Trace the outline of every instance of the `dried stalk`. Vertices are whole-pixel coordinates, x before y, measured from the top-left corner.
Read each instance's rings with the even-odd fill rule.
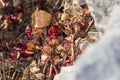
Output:
[[[48,80],[50,80],[53,68],[52,67],[52,63],[51,63],[50,67],[49,71],[50,69],[48,76]]]
[[[44,65],[43,72],[43,80],[44,80],[44,77],[46,70],[49,60],[45,62],[47,63]]]
[[[15,64],[15,72],[13,74],[11,79],[14,80],[15,76],[17,72],[17,68],[18,60]]]
[[[54,7],[52,8],[55,9],[56,9],[62,4],[63,0],[57,0]]]
[[[21,80],[24,80],[24,75],[25,77],[26,72],[30,67],[29,65],[24,71],[22,76]]]
[[[16,38],[16,42],[17,41],[25,35],[24,31],[23,33],[22,33]]]
[[[15,80],[17,80],[19,77],[20,73],[19,72],[16,76]]]
[[[93,19],[92,19],[87,28],[85,31],[87,33],[92,25],[94,21]]]
[[[8,50],[11,52],[14,51],[9,47],[9,43],[7,41],[6,44],[5,44]]]
[[[2,73],[3,80],[8,80],[6,79],[5,66],[5,59],[3,53],[2,54],[2,69],[3,75]]]
[[[2,53],[0,53],[0,65],[1,63],[0,68],[0,80],[2,80],[2,63],[1,59],[2,57]]]
[[[71,35],[71,61],[73,62],[75,59],[74,46],[74,35]]]
[[[52,63],[52,66],[55,71],[56,74],[60,73],[59,72],[56,67],[54,63]]]

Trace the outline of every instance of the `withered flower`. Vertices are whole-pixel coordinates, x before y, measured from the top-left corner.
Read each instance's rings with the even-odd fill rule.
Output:
[[[54,35],[57,36],[62,34],[61,30],[60,30],[58,25],[54,24],[53,27],[52,25],[48,31],[49,36],[50,35]]]
[[[48,44],[54,46],[59,44],[59,41],[57,37],[53,35],[51,35],[48,40]]]

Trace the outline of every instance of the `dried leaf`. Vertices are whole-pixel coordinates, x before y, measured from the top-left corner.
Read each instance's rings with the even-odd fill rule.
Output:
[[[44,64],[48,58],[49,57],[45,54],[42,54],[41,56],[41,60],[42,64]]]
[[[96,40],[94,41],[98,41],[100,37],[99,32],[95,31],[90,31],[89,30],[88,35],[90,38]]]
[[[38,73],[34,75],[38,78],[36,79],[38,79],[42,80],[43,74],[42,73]]]
[[[69,18],[67,13],[63,13],[61,16],[61,20],[64,21],[68,19]]]
[[[32,51],[35,49],[35,44],[31,42],[27,44],[27,50]]]
[[[4,20],[2,24],[1,23],[1,28],[2,26],[5,30],[8,26],[8,20]]]
[[[39,71],[40,69],[36,67],[30,67],[30,71],[33,73],[35,73]]]
[[[2,1],[4,0],[0,0],[0,9],[4,7],[5,5],[6,4]]]
[[[57,48],[58,51],[65,51],[65,49],[62,45],[58,45]]]
[[[51,46],[47,45],[48,46],[44,46],[43,49],[43,54],[48,54],[49,55],[53,53],[53,48]]]
[[[49,45],[54,46],[59,44],[59,42],[58,38],[55,37],[57,36],[52,36],[54,35],[50,36],[49,40],[48,38],[48,43]]]
[[[43,10],[38,10],[40,11],[35,11],[32,15],[32,22],[35,28],[41,28],[46,27],[50,24],[52,16],[51,14]]]

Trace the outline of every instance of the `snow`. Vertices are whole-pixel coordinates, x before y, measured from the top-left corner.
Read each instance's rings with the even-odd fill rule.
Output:
[[[120,0],[85,0],[93,17],[94,18],[96,27],[97,27],[102,30],[102,29],[106,29],[108,27],[106,27],[108,23],[110,17],[110,13],[112,12],[114,7],[116,6],[114,5],[120,5]],[[82,0],[77,0],[80,1]]]
[[[63,67],[60,73],[61,74],[56,75],[54,79],[55,80],[120,80],[120,47],[120,33],[119,35],[120,29],[120,11],[119,13],[120,7],[116,5],[115,5],[117,1],[119,2],[119,0],[89,0],[90,1],[101,1],[102,6],[105,2],[105,4],[108,3],[104,1],[112,2],[107,4],[109,5],[109,4],[111,5],[106,7],[112,7],[110,12],[109,14],[108,12],[109,16],[104,15],[105,13],[106,12],[102,11],[103,14],[100,13],[101,16],[103,16],[102,21],[104,18],[104,16],[108,18],[106,23],[104,24],[100,22],[96,22],[98,26],[99,24],[105,26],[103,27],[105,30],[105,34],[101,37],[101,39],[98,43],[90,45],[86,51],[86,52],[81,55],[75,62],[73,66],[65,67]],[[101,8],[100,8],[101,10],[103,9]],[[105,28],[104,27],[106,27],[108,28]],[[97,4],[99,4],[98,2]],[[94,3],[95,5],[95,2]]]

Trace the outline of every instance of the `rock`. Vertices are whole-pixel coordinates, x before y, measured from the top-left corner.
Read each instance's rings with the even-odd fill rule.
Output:
[[[38,10],[40,11],[35,11],[32,15],[32,21],[33,27],[37,28],[41,28],[46,27],[50,24],[52,17],[53,16],[49,13],[43,10]]]

